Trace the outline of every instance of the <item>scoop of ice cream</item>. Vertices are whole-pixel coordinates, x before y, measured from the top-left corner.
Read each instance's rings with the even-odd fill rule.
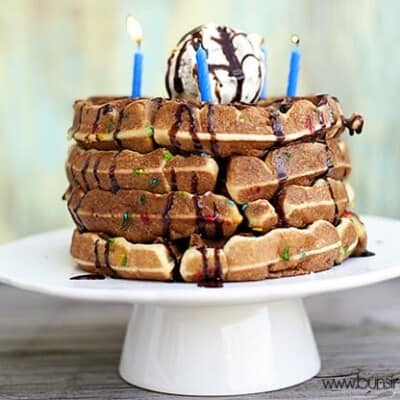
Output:
[[[220,26],[210,23],[198,27],[189,32],[180,40],[169,58],[166,79],[166,85],[168,93],[171,98],[179,98],[190,100],[200,101],[200,96],[197,76],[196,49],[200,43],[206,51],[209,70],[210,85],[214,103],[228,104],[234,102],[252,103],[257,101],[263,85],[265,71],[263,54],[260,48],[260,36],[255,34],[249,34],[224,26]]]

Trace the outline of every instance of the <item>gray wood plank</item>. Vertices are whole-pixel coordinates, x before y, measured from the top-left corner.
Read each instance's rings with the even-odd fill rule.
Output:
[[[168,396],[135,388],[122,381],[118,375],[117,368],[126,322],[129,318],[130,306],[97,304],[59,299],[22,291],[0,285],[0,399],[136,399],[183,398],[182,396]],[[341,293],[316,297],[306,300],[321,352],[323,367],[319,376],[301,385],[272,393],[265,393],[249,396],[238,396],[239,399],[353,399],[400,398],[400,381],[395,387],[386,390],[356,389],[342,389],[332,390],[324,389],[322,377],[358,373],[363,377],[400,377],[400,303],[397,295],[399,282],[396,281]]]

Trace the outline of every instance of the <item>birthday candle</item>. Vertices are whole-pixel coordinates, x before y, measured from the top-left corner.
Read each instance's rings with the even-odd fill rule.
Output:
[[[291,40],[295,45],[295,47],[292,51],[291,54],[289,71],[287,89],[286,96],[296,96],[297,90],[298,78],[300,67],[301,55],[299,47],[300,38],[296,35],[292,35]]]
[[[204,102],[212,103],[212,97],[209,78],[209,70],[207,60],[207,55],[200,41],[196,42],[196,46],[197,44],[196,53],[197,72],[198,82],[198,86],[199,88],[201,101]]]
[[[142,78],[143,60],[143,54],[141,51],[141,44],[143,37],[142,29],[138,21],[132,16],[128,16],[126,21],[128,33],[131,39],[136,42],[137,48],[133,56],[132,86],[131,97],[136,98],[141,97]]]
[[[260,48],[263,53],[264,57],[264,68],[265,66],[264,79],[262,89],[260,95],[260,99],[265,99],[267,96],[267,55],[268,57],[267,51],[264,45],[261,45]]]

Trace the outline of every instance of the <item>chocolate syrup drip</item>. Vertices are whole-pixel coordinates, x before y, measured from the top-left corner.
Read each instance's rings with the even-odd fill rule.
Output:
[[[156,118],[156,115],[157,113],[160,109],[162,105],[163,101],[164,100],[160,97],[157,97],[152,99],[152,102],[154,110],[152,114],[151,115],[151,124],[153,124]]]
[[[215,129],[214,116],[214,109],[215,109],[214,105],[210,104],[208,106],[207,119],[208,131],[210,135],[210,140],[211,150],[213,154],[215,157],[219,157],[218,141],[217,141]]]
[[[71,164],[70,168],[70,172],[73,180],[75,184],[79,186],[80,185],[78,179],[76,177],[75,172],[73,166],[73,164]]]
[[[110,271],[111,275],[112,278],[118,277],[118,275],[115,270],[111,267],[109,259],[110,245],[110,244],[109,240],[106,240],[104,253],[104,257],[105,267]]]
[[[171,223],[170,212],[172,208],[174,199],[174,193],[172,192],[168,194],[167,203],[165,210],[162,217],[163,223],[163,236],[165,237],[169,237],[170,235],[170,225]]]
[[[188,103],[181,103],[177,109],[175,116],[176,120],[170,129],[169,134],[170,142],[172,146],[179,150],[181,145],[177,138],[177,133],[180,128],[182,124],[182,116],[184,111],[187,111],[190,120],[189,125],[189,130],[194,146],[195,151],[200,152],[203,148],[202,144],[197,135],[197,126],[194,113],[194,106]]]
[[[114,157],[110,165],[109,172],[109,176],[111,184],[111,190],[114,194],[120,190],[120,187],[118,183],[115,175],[116,163],[116,157],[117,157],[119,153],[117,153]]]
[[[214,214],[213,216],[214,220],[215,232],[215,236],[217,239],[221,239],[223,236],[223,221],[218,211],[218,209],[216,203],[214,203]]]
[[[131,100],[131,101],[124,105],[120,111],[119,112],[118,120],[113,133],[113,141],[115,144],[117,149],[121,149],[122,147],[122,142],[118,137],[118,133],[120,132],[123,120],[124,120],[124,114],[127,106],[132,103],[133,100]]]
[[[334,164],[332,160],[330,151],[328,146],[326,142],[325,144],[326,156],[326,161],[327,171],[325,175],[326,176],[331,170],[334,166]]]
[[[197,172],[192,171],[191,178],[191,193],[192,193],[196,194],[198,191],[198,177],[196,173]]]
[[[182,47],[181,51],[178,54],[175,64],[173,81],[173,85],[175,92],[180,94],[184,92],[183,84],[179,74],[179,69],[181,64],[181,60],[187,46],[190,42],[190,39],[188,38]],[[168,65],[166,77],[166,85],[169,97],[171,98],[171,92],[169,86],[169,79],[168,81],[170,67],[172,62],[172,58],[175,56],[175,52],[173,52],[168,60]]]
[[[107,104],[104,105],[99,107],[97,110],[94,122],[93,121],[91,133],[95,133],[98,127],[99,120],[101,116],[113,111],[113,109],[112,105],[107,103]]]
[[[71,210],[70,206],[72,202],[74,196],[72,195],[75,193],[72,193],[67,203],[68,208],[70,211],[71,216],[78,228],[79,232],[83,232],[87,230],[78,214],[78,211],[80,207],[83,200],[87,194],[87,192],[86,191],[78,200],[75,206]]]
[[[328,179],[325,180],[328,186],[329,192],[332,199],[334,203],[334,221],[336,221],[337,220],[339,216],[339,212],[337,202],[335,197],[334,194],[332,187]]]
[[[279,113],[277,111],[273,110],[271,110],[269,114],[271,122],[272,122],[272,127],[274,135],[276,136],[279,142],[283,140],[284,140],[285,136],[282,129],[282,126],[278,118],[279,117]]]
[[[367,250],[362,253],[356,256],[357,257],[368,257],[375,256],[376,254],[370,251]]]
[[[97,157],[93,166],[93,174],[97,185],[101,190],[101,182],[98,175],[98,168],[100,161],[101,158],[99,157]]]
[[[275,166],[279,181],[279,182],[283,182],[287,180],[288,177],[285,166],[285,163],[280,153],[275,158]]]
[[[91,157],[90,153],[89,155],[86,156],[84,164],[82,170],[82,174],[81,172],[82,178],[83,184],[84,184],[82,188],[84,191],[88,191],[89,190],[89,186],[86,175],[90,163]]]
[[[203,287],[222,287],[223,285],[222,274],[222,270],[221,266],[219,253],[221,249],[214,249],[214,258],[215,266],[213,275],[210,272],[207,255],[207,248],[205,247],[198,248],[202,256],[203,272],[202,279],[197,282],[198,286]]]
[[[355,131],[359,135],[362,131],[364,121],[362,116],[358,114],[354,114],[349,118],[347,119],[343,118],[343,123],[344,125],[349,131],[350,136],[353,136]]]
[[[220,38],[213,38],[211,39],[220,44],[222,51],[227,59],[230,70],[230,75],[236,78],[237,83],[237,87],[235,96],[233,102],[241,100],[243,84],[244,82],[244,74],[242,70],[242,66],[237,57],[235,52],[235,48],[233,44],[232,38],[226,27],[218,27],[217,29],[220,35]]]
[[[174,168],[172,168],[171,171],[170,180],[171,178],[171,189],[172,191],[176,191],[178,190],[177,185],[177,179],[176,172]]]
[[[98,248],[99,239],[98,239],[95,241],[94,250],[95,268],[100,270],[101,266],[99,259]]]
[[[196,215],[196,224],[198,227],[200,235],[205,235],[205,222],[204,218],[202,214],[203,205],[200,196],[196,195],[193,196],[193,201],[195,209]]]
[[[104,280],[105,278],[105,276],[100,274],[95,273],[91,273],[91,274],[78,275],[76,276],[70,277],[70,280]]]

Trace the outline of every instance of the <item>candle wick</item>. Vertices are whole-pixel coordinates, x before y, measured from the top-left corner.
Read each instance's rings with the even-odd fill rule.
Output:
[[[138,40],[136,41],[137,47],[138,48],[136,49],[141,50],[141,40]]]

